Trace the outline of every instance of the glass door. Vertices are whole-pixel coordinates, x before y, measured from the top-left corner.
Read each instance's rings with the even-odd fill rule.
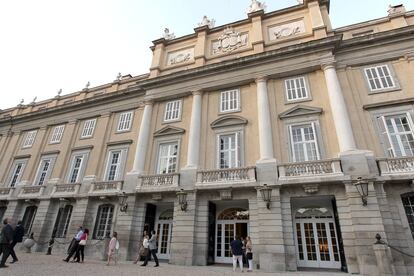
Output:
[[[161,259],[169,259],[170,257],[170,248],[172,229],[172,223],[169,219],[164,221],[160,220],[158,223],[158,227],[157,231],[158,235],[158,257]]]

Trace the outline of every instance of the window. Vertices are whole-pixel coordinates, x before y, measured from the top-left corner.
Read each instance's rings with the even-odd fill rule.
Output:
[[[1,207],[0,208],[0,221],[2,221],[5,213],[7,209],[8,208],[3,206]]]
[[[34,221],[37,210],[37,207],[35,206],[28,206],[25,211],[22,222],[22,226],[24,227],[24,235],[30,235],[32,226]]]
[[[110,181],[114,181],[122,179],[123,175],[123,168],[124,166],[127,153],[127,149],[125,148],[119,148],[121,149],[116,149],[110,150],[108,154],[106,170],[105,175],[105,180]]]
[[[56,238],[65,238],[66,236],[73,208],[73,206],[71,205],[67,205],[62,208],[60,208],[57,216],[54,229]]]
[[[407,218],[410,229],[414,239],[414,193],[409,193],[411,194],[406,194],[401,196],[403,205]]]
[[[298,78],[293,78],[285,80],[286,98],[288,102],[291,101],[301,100],[309,98],[305,77],[296,77]]]
[[[293,162],[300,162],[316,160],[320,160],[320,155],[317,140],[316,132],[315,127],[315,123],[314,122],[310,123],[303,124],[297,125],[290,125],[289,128],[290,140],[292,152]]]
[[[81,170],[84,157],[84,155],[75,155],[72,160],[72,163],[68,180],[69,183],[78,183],[80,178],[80,170]]]
[[[179,120],[181,115],[181,100],[174,100],[176,101],[171,101],[166,103],[164,119],[164,121],[170,121]]]
[[[240,132],[228,134],[223,134],[218,136],[218,145],[219,167],[220,169],[240,167],[241,164],[240,159]]]
[[[33,130],[35,131],[30,131],[26,133],[25,138],[23,144],[23,148],[27,148],[31,147],[34,143],[37,132],[37,130]]]
[[[93,134],[96,123],[96,119],[92,119],[84,122],[84,127],[81,136],[81,138],[87,138],[92,136]]]
[[[114,206],[109,204],[105,205],[101,205],[98,210],[93,237],[95,239],[101,239],[106,237],[110,237],[111,232],[112,228],[112,222],[113,218]]]
[[[392,76],[389,68],[388,65],[382,65],[380,66],[372,67],[364,69],[370,88],[371,91],[375,91],[387,89],[396,87],[394,80]]]
[[[34,185],[42,185],[46,183],[46,182],[49,178],[53,168],[53,164],[55,157],[54,157],[48,156],[50,157],[43,157],[40,162]]]
[[[14,187],[19,183],[24,170],[26,164],[26,160],[17,160],[19,161],[15,161],[13,169],[11,174],[9,183],[9,187]]]
[[[177,168],[178,145],[178,142],[172,142],[170,143],[166,143],[160,144],[159,149],[158,163],[158,167],[157,172],[160,174],[172,173],[176,172]]]
[[[220,112],[224,112],[239,111],[240,109],[239,90],[240,89],[232,89],[234,90],[230,90],[221,92],[220,99]]]
[[[403,114],[398,114],[378,117],[380,130],[383,136],[383,139],[386,144],[386,148],[387,152],[390,157],[414,156],[414,143],[413,124],[409,113],[401,113]]]
[[[119,117],[118,128],[117,126],[117,131],[126,131],[130,130],[131,126],[132,118],[133,113],[131,112],[124,112],[126,113],[121,113]]]
[[[51,138],[50,143],[59,143],[61,141],[63,134],[65,126],[66,125],[58,125],[60,126],[56,126],[53,130]]]

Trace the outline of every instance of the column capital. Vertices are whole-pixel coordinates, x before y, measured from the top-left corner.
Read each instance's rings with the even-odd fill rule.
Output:
[[[336,66],[336,61],[334,60],[327,60],[329,61],[325,61],[321,63],[321,69],[324,71],[328,69],[334,68],[335,70]]]
[[[154,100],[152,99],[145,99],[143,102],[144,106],[151,105],[153,105],[154,104]]]
[[[257,78],[256,76],[255,82],[257,83],[262,82],[266,82],[268,80],[268,76],[258,76]]]
[[[193,90],[195,91],[191,91],[191,92],[193,96],[198,95],[202,95],[203,91],[201,90]]]

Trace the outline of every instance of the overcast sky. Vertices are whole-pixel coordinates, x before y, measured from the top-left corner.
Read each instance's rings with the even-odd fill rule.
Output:
[[[222,25],[246,18],[246,10],[250,0],[100,0],[0,0],[0,109],[16,106],[22,98],[29,104],[36,96],[38,101],[54,97],[59,89],[63,89],[63,94],[80,91],[89,80],[92,87],[113,81],[118,73],[136,75],[148,73],[152,54],[150,50],[151,41],[161,37],[164,28],[168,27],[177,37],[191,33],[204,14],[216,20],[216,26]],[[331,0],[330,16],[334,28],[386,16],[388,5],[404,3],[407,10],[414,10],[414,0]],[[297,0],[267,0],[267,12],[296,5]]]

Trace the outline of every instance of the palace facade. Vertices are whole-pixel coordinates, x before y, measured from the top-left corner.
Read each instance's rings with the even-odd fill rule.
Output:
[[[265,271],[293,271],[310,268],[329,269],[364,275],[394,274],[414,276],[414,260],[384,245],[374,244],[377,232],[389,244],[401,251],[414,254],[414,11],[406,11],[403,5],[391,6],[386,17],[335,29],[330,26],[329,0],[304,0],[295,6],[266,13],[261,2],[252,1],[245,19],[217,27],[206,16],[190,35],[177,38],[166,28],[164,37],[153,41],[153,58],[149,73],[138,76],[124,75],[107,84],[37,102],[0,111],[0,217],[22,219],[27,234],[32,233],[38,242],[34,250],[45,252],[50,237],[57,237],[52,254],[63,254],[78,226],[82,225],[92,231],[86,254],[104,257],[106,238],[114,231],[118,232],[120,243],[120,259],[135,260],[143,231],[153,229],[158,233],[158,255],[173,264],[202,265],[231,262],[229,243],[236,236],[251,236],[255,267]]]

